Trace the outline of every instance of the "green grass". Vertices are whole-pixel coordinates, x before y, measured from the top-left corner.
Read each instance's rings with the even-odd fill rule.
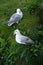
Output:
[[[40,0],[1,0],[0,3],[0,57],[1,61],[0,59],[0,65],[43,65],[43,43],[42,45],[43,41],[43,34],[42,36],[43,32],[42,31],[41,35],[39,34],[40,30],[39,21],[39,14],[38,16],[40,9],[39,4],[40,6]],[[17,27],[23,35],[27,35],[29,37],[34,40],[35,44],[36,45],[25,46],[27,45],[22,45],[18,44],[15,40],[15,35],[14,37],[13,32]],[[18,25],[16,24],[15,23],[12,27],[8,27],[6,24],[12,14],[15,13],[17,8],[20,8],[22,10],[23,14],[23,18]],[[33,13],[32,14],[32,9],[35,9],[35,12]]]

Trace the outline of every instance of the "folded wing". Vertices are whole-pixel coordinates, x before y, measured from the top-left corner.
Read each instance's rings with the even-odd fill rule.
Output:
[[[25,43],[28,44],[26,43],[30,44],[34,43],[33,40],[25,36],[21,36],[21,42],[23,43]]]
[[[20,15],[15,13],[16,14],[13,14],[8,22],[8,26],[10,26],[16,22],[16,23],[20,21],[21,17]]]

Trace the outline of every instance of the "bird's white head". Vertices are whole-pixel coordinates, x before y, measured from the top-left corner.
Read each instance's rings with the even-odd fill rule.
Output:
[[[20,14],[21,11],[18,7],[17,12],[19,12]]]
[[[22,19],[23,15],[22,11],[18,8],[17,11],[17,15],[18,13],[21,17]]]
[[[20,32],[17,28],[14,32],[14,35],[16,35],[20,34]]]

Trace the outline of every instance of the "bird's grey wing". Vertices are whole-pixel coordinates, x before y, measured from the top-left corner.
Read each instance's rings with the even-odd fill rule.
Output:
[[[13,14],[8,22],[8,25],[12,25],[14,23],[20,20],[21,19],[20,15],[19,15],[15,13],[16,14]]]
[[[16,13],[12,15],[9,20],[7,24],[9,26],[11,26],[14,22],[14,18],[16,14]]]
[[[28,43],[32,44],[33,42],[34,41],[29,38],[25,36],[21,36],[21,42],[24,43]]]
[[[22,17],[18,14],[16,13],[12,15],[10,19],[10,21],[15,21],[16,22],[20,20],[21,18]]]

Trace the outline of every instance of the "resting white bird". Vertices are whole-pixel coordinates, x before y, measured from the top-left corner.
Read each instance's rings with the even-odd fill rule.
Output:
[[[22,35],[18,29],[17,28],[14,32],[15,38],[17,43],[22,44],[33,44],[34,43],[32,39],[31,39],[26,36]]]
[[[10,18],[8,22],[8,26],[12,26],[12,24],[17,23],[18,25],[18,22],[22,19],[23,15],[22,11],[18,8],[16,13],[13,14]]]

